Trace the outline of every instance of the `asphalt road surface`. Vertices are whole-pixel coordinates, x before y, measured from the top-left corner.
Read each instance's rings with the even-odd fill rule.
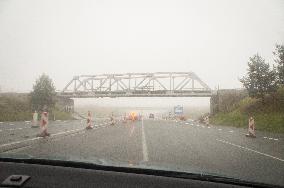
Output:
[[[34,142],[24,146],[14,148],[1,153],[8,155],[26,155],[31,157],[50,158],[69,160],[87,161],[107,165],[165,169],[201,173],[217,174],[247,180],[280,185],[284,185],[284,138],[283,134],[274,134],[257,131],[257,139],[245,137],[246,130],[231,127],[217,126],[205,126],[196,122],[184,122],[165,120],[146,120],[124,123],[120,121],[114,126],[109,125],[109,121],[101,119],[95,122],[96,127],[91,130],[85,130],[85,121],[64,121],[52,122],[49,126],[49,130],[51,137],[43,139],[39,139]],[[30,128],[30,122],[16,122],[14,123],[0,123],[0,148],[12,144],[24,142],[26,140],[33,139],[40,130],[36,128]]]

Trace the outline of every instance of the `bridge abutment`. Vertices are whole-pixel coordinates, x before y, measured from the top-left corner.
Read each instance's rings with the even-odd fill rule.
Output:
[[[61,97],[57,97],[57,101],[56,105],[58,106],[60,110],[62,110],[66,112],[74,112],[74,100],[70,98]]]
[[[213,115],[219,112],[229,112],[233,110],[235,106],[236,105],[244,98],[248,96],[247,92],[245,90],[235,89],[224,89],[218,91],[210,97],[210,115]]]

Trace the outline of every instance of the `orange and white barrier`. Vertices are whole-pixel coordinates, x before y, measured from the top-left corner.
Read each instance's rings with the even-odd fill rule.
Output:
[[[88,110],[87,121],[87,125],[86,129],[92,129],[93,128],[91,124],[92,122],[91,112],[89,111]]]
[[[256,137],[255,130],[255,122],[253,117],[250,117],[249,119],[248,130],[248,134],[246,136],[252,137]]]
[[[204,121],[207,126],[209,126],[209,118],[210,117],[206,116]]]
[[[48,112],[42,112],[41,117],[41,122],[40,124],[42,131],[40,135],[41,136],[46,137],[44,136],[48,136],[51,135],[47,132],[48,120]]]

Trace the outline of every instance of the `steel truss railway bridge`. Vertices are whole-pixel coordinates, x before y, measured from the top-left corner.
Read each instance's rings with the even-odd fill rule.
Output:
[[[56,94],[60,97],[69,98],[88,98],[111,97],[212,97],[212,91],[207,84],[200,79],[195,73],[191,72],[157,72],[155,73],[136,73],[114,74],[86,75],[74,76],[64,88],[64,89]]]

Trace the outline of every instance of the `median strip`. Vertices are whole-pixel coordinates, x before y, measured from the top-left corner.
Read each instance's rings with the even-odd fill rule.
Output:
[[[25,140],[17,141],[5,144],[0,145],[0,153],[3,152],[20,148],[25,147],[29,145],[33,144],[38,141],[40,140],[44,140],[46,138],[40,137],[36,137],[34,138],[27,139]],[[48,138],[55,138],[61,136],[66,136],[70,134],[73,134],[82,131],[86,130],[84,129],[86,128],[82,128],[80,129],[76,129],[68,131],[60,132],[59,133],[51,134],[50,137],[45,137]],[[99,126],[94,129],[96,129],[102,127],[106,127],[104,126]],[[0,132],[2,131],[1,129]],[[22,129],[21,127],[20,129]]]
[[[34,138],[29,139],[18,141],[17,141],[5,144],[0,145],[0,153],[19,148],[27,146],[33,144],[37,141],[39,140],[46,139],[42,137],[36,137]],[[73,130],[62,132],[57,133],[50,136],[52,138],[59,136],[67,135],[70,134],[84,130],[85,129],[76,129],[74,130]]]

